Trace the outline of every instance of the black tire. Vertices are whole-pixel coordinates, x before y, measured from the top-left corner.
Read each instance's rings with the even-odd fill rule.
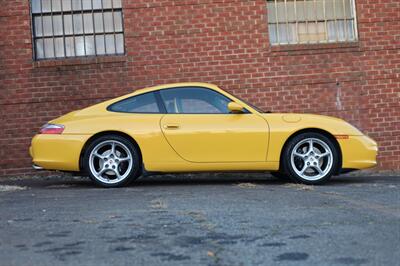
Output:
[[[285,145],[281,159],[281,164],[283,172],[295,182],[302,183],[310,185],[317,185],[322,184],[328,181],[334,173],[336,173],[339,166],[340,156],[340,152],[336,144],[328,137],[319,133],[311,132],[309,133],[302,133],[290,139]],[[321,151],[325,147],[319,144],[324,142],[329,148],[332,156],[329,156],[331,164],[327,162],[320,156],[317,158],[323,162],[321,162],[322,166],[326,165],[324,173],[319,177],[315,180],[309,180],[313,178],[312,174],[309,179],[308,176],[305,178],[299,174],[299,168],[295,169],[298,165],[293,166],[291,158],[292,153],[294,149],[298,144],[311,139],[315,141],[320,141],[320,143],[314,143],[320,146]],[[299,158],[301,159],[294,159],[294,161],[299,160],[300,165],[306,167],[306,163],[305,159]],[[316,160],[318,154],[314,154],[312,160]],[[321,170],[320,161],[315,162]],[[313,165],[306,169],[314,169]],[[317,175],[317,170],[313,170]],[[307,159],[312,156],[308,156]]]
[[[111,188],[120,187],[127,185],[138,178],[141,173],[141,159],[139,151],[131,141],[121,136],[117,135],[105,135],[96,139],[89,144],[85,150],[83,158],[83,166],[85,171],[96,185],[107,188]],[[124,174],[126,177],[119,181],[111,184],[103,181],[98,178],[92,171],[90,165],[90,160],[92,151],[101,144],[107,142],[113,142],[121,144],[128,149],[132,157],[131,163],[132,163],[130,171],[128,166]],[[116,167],[119,169],[120,165]],[[121,164],[123,162],[118,162]]]

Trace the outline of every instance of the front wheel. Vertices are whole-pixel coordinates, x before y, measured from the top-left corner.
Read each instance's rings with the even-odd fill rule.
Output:
[[[339,162],[339,153],[338,149],[333,141],[324,135],[319,133],[303,133],[291,138],[285,147],[282,158],[282,163],[285,174],[286,172],[292,180],[303,183],[313,185],[320,184],[328,181],[338,168]]]
[[[115,135],[106,135],[94,140],[87,148],[83,158],[84,162],[84,166],[90,177],[96,184],[105,187],[118,187],[129,184],[129,183],[140,176],[140,159],[139,154],[135,146],[128,139]]]

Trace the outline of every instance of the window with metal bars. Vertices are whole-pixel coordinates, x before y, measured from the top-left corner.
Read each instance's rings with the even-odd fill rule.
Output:
[[[270,41],[272,45],[293,44],[323,43],[346,42],[357,41],[357,30],[355,10],[355,0],[267,0],[268,18]]]
[[[122,7],[121,0],[31,0],[31,9],[33,30],[34,56],[37,60],[43,59],[66,58],[70,57],[124,54],[124,37]]]

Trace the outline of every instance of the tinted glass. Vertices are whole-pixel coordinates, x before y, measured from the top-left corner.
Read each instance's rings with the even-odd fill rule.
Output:
[[[168,113],[202,114],[229,114],[230,112],[227,106],[231,100],[224,96],[219,93],[209,89],[202,88],[188,87],[183,88],[179,88],[163,90],[159,91],[163,100]]]
[[[160,112],[154,93],[148,93],[146,94],[145,94],[129,98],[114,104],[109,107],[110,112],[111,111],[117,112],[132,113],[160,113]]]

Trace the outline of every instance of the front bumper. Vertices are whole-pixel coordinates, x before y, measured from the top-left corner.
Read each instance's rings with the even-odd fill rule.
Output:
[[[367,136],[349,136],[349,139],[339,139],[338,141],[342,151],[342,168],[349,169],[365,169],[375,167],[377,164],[378,146],[376,142]]]
[[[79,160],[80,162],[80,155],[85,143],[91,137],[88,135],[46,135],[40,134],[35,136],[32,140],[31,146],[29,150],[35,169],[57,170],[68,171],[80,171]]]

